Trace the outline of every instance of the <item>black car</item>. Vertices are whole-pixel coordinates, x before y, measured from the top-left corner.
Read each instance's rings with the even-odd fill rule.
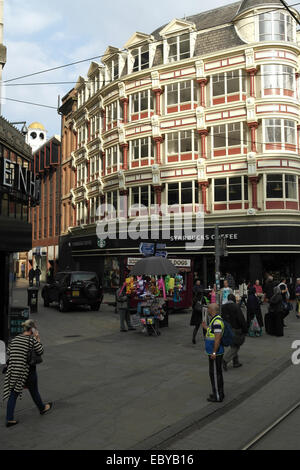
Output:
[[[102,286],[95,272],[73,271],[69,271],[67,272],[60,272],[55,275],[53,282],[45,285],[42,291],[42,295],[44,302],[44,306],[47,308],[52,301],[58,303],[60,312],[67,312],[72,306],[83,305],[90,305],[92,310],[98,311],[103,299],[103,293]]]

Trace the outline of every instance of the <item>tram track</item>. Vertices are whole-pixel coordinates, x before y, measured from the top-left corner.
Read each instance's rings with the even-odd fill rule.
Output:
[[[272,432],[273,431],[277,428],[286,420],[297,410],[300,408],[300,401],[298,401],[295,405],[290,408],[270,425],[257,435],[241,449],[242,451],[255,450],[255,446],[268,436],[270,436]]]

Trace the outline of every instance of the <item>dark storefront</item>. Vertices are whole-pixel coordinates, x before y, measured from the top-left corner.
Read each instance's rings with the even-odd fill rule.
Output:
[[[230,272],[234,277],[237,284],[244,279],[254,281],[258,279],[262,281],[266,273],[273,273],[276,280],[283,276],[294,278],[300,276],[300,224],[290,223],[289,225],[269,224],[259,224],[219,225],[220,237],[227,240],[228,257],[221,257],[221,273]],[[73,269],[94,270],[101,276],[106,291],[114,290],[120,279],[123,280],[126,274],[128,257],[141,257],[139,250],[140,240],[114,240],[108,239],[104,241],[98,240],[94,230],[83,236],[85,231],[77,228],[71,236],[61,238],[60,253],[65,253],[62,261],[64,268],[68,266]],[[187,251],[185,247],[186,242],[182,240],[166,241],[168,258],[191,259],[193,268],[193,276],[201,278],[206,286],[213,285],[215,276],[215,255],[214,226],[206,226],[204,233],[204,245],[201,250]],[[152,240],[142,240],[148,242]]]
[[[0,283],[1,287],[0,306],[0,340],[7,341],[9,334],[8,327],[13,283],[15,275],[14,270],[13,254],[19,252],[23,252],[31,250],[32,246],[32,227],[28,220],[28,212],[30,203],[34,203],[38,202],[39,196],[39,182],[35,180],[32,170],[32,155],[31,148],[24,142],[24,136],[4,119],[0,116]]]

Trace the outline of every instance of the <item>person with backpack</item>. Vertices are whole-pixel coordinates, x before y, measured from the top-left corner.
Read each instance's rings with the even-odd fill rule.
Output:
[[[224,346],[222,341],[225,331],[225,327],[223,319],[219,314],[219,306],[216,304],[210,304],[208,307],[208,314],[212,318],[208,326],[204,321],[201,326],[206,330],[205,348],[209,359],[209,374],[213,393],[208,397],[207,401],[212,402],[217,402],[219,403],[223,401],[225,397],[224,392],[224,384],[222,370],[222,366],[224,351]]]
[[[229,323],[232,329],[233,333],[233,339],[232,343],[229,348],[226,352],[223,359],[223,369],[227,372],[227,365],[233,360],[233,367],[236,368],[243,366],[239,361],[238,353],[240,348],[245,341],[245,337],[248,331],[247,324],[245,320],[244,316],[239,305],[236,303],[236,299],[234,295],[230,294],[228,297],[228,302],[222,306],[222,316],[223,320]]]
[[[206,298],[203,294],[203,292],[198,291],[194,297],[193,299],[192,308],[192,315],[190,323],[191,326],[194,326],[192,341],[193,344],[196,344],[196,338],[197,334],[202,322],[203,318],[203,307],[207,305],[208,302]],[[204,335],[205,337],[205,332]]]
[[[120,332],[134,331],[135,329],[132,324],[131,321],[129,307],[128,302],[129,304],[128,296],[127,298],[126,292],[126,288],[123,284],[116,292],[116,308],[117,312],[120,316]],[[127,331],[126,326],[126,324],[128,329]]]

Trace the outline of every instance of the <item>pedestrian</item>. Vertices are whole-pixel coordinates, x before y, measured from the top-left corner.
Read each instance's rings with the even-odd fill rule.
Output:
[[[116,295],[117,312],[120,316],[120,331],[123,332],[127,332],[126,325],[127,325],[128,330],[132,330],[131,331],[135,330],[131,322],[130,315],[129,307],[128,303],[129,303],[128,297],[126,294],[126,287],[122,286],[117,290]]]
[[[269,302],[269,306],[268,317],[269,318],[268,325],[266,321],[266,330],[268,334],[274,335],[279,337],[284,336],[284,321],[283,323],[284,314],[281,289],[278,285],[274,289],[274,293]],[[267,319],[267,314],[266,317]]]
[[[211,318],[209,325],[208,325],[203,321],[202,326],[206,331],[205,347],[209,360],[209,372],[212,389],[212,393],[207,400],[210,402],[221,402],[225,399],[224,390],[224,385],[222,369],[222,364],[224,352],[224,347],[222,344],[222,338],[224,331],[224,323],[221,316],[219,314],[219,306],[216,304],[210,304],[208,307],[208,312]]]
[[[228,281],[228,287],[232,289],[233,291],[235,288],[235,282],[234,278],[231,274],[227,272],[225,278],[226,281]]]
[[[11,427],[18,424],[18,421],[14,420],[14,414],[17,398],[22,396],[22,392],[24,387],[28,389],[34,402],[38,408],[42,416],[51,410],[53,403],[44,404],[40,396],[38,389],[38,384],[36,366],[28,364],[28,353],[32,348],[38,357],[43,354],[43,347],[40,341],[39,333],[33,320],[27,320],[23,325],[23,333],[15,337],[11,342],[7,351],[8,359],[7,368],[5,374],[3,400],[8,399],[6,419],[6,427]]]
[[[269,276],[266,281],[264,288],[265,296],[267,301],[269,301],[274,294],[274,289],[275,285],[274,281],[273,276],[269,275]]]
[[[220,298],[221,302],[221,305],[225,304],[227,302],[229,293],[230,294],[233,294],[233,291],[229,286],[228,280],[225,279],[224,281],[224,285],[222,289],[221,290]]]
[[[217,289],[216,284],[214,284],[212,290],[210,294],[210,303],[217,303]]]
[[[239,304],[241,307],[243,303],[246,306],[248,291],[248,286],[246,282],[246,280],[243,280],[241,284],[239,286],[239,296],[240,302],[239,300]]]
[[[25,279],[25,263],[22,263],[21,268],[21,274],[23,279]]]
[[[230,347],[226,352],[223,359],[223,369],[227,372],[227,365],[233,360],[233,367],[236,368],[243,366],[239,361],[238,353],[240,348],[245,341],[245,337],[248,331],[247,324],[244,317],[240,307],[236,302],[236,297],[231,294],[228,297],[228,302],[222,306],[221,315],[223,319],[229,323],[232,329],[233,333],[233,343]]]
[[[203,317],[203,307],[207,305],[206,299],[201,292],[197,292],[193,299],[192,308],[192,315],[190,323],[191,326],[194,326],[192,341],[193,344],[196,344],[196,337],[199,329],[202,323]]]
[[[35,271],[32,266],[31,269],[29,271],[29,284],[31,288],[33,285],[34,280],[35,276]]]
[[[40,281],[41,271],[38,266],[37,266],[35,270],[35,274],[36,284],[37,287],[40,287]]]
[[[193,294],[196,295],[197,293],[201,293],[203,296],[204,290],[204,286],[202,284],[201,280],[197,279],[195,284],[193,288]]]
[[[299,320],[300,318],[300,278],[297,278],[296,285],[295,293],[296,297],[296,316]]]
[[[264,294],[263,291],[262,287],[259,280],[256,280],[254,285],[253,286],[256,292],[256,294],[261,303],[263,303]]]
[[[249,330],[249,335],[252,336],[261,336],[262,334],[263,322],[263,318],[262,316],[260,303],[258,298],[256,294],[256,291],[254,287],[251,287],[249,290],[247,302],[247,326]],[[255,316],[259,326],[259,328],[255,328],[255,331],[251,331],[253,330],[252,326],[252,322],[255,320]]]
[[[282,297],[283,315],[283,320],[287,317],[292,309],[293,308],[291,303],[289,302],[290,296],[289,290],[288,290],[286,278],[283,278],[280,282],[278,286],[280,288]],[[285,326],[287,325],[283,324],[284,327],[287,327]]]

